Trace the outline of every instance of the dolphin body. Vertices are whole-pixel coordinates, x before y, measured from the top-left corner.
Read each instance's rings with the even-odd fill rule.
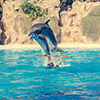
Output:
[[[51,19],[48,20],[44,23],[39,23],[32,26],[29,31],[29,35],[27,36],[31,37],[29,38],[33,40],[34,39],[38,42],[43,49],[47,55],[50,55],[50,51],[46,38],[48,38],[52,43],[54,47],[54,49],[52,51],[54,50],[58,52],[65,52],[63,50],[57,47],[57,42],[54,35],[52,30],[49,26],[48,23],[50,20]]]
[[[40,45],[43,49],[45,51],[46,55],[50,55],[50,52],[49,47],[47,41],[44,37],[38,37],[36,36],[29,38],[33,40],[34,38]]]

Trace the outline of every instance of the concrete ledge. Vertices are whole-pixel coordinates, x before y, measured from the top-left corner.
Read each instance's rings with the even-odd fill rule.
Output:
[[[5,49],[34,49],[32,50],[36,49],[34,50],[38,49],[41,49],[40,45],[36,44],[37,45],[33,44],[35,45],[23,45],[17,44],[13,44],[11,45],[0,45],[0,50]],[[59,46],[57,47],[66,48],[84,48],[82,47],[89,48],[100,48],[100,44],[70,44],[66,43],[62,43],[57,45]]]

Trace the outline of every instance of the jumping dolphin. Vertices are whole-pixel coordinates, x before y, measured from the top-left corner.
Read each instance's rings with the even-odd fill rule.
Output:
[[[46,55],[50,55],[50,52],[49,47],[47,41],[44,37],[38,37],[36,36],[29,38],[33,40],[34,38],[40,45],[43,49],[45,51]]]
[[[46,53],[47,54],[49,54],[49,50],[50,52],[49,48],[46,38],[47,38],[51,41],[54,46],[54,50],[56,50],[58,52],[65,52],[63,50],[57,47],[57,42],[53,33],[53,32],[49,26],[48,23],[50,20],[51,19],[48,20],[44,23],[39,23],[32,26],[29,31],[29,35],[30,39],[35,39],[40,45],[44,50]]]
[[[29,36],[36,35],[43,37],[45,37],[49,39],[53,44],[56,48],[57,46],[57,42],[53,33],[53,32],[49,26],[48,23],[50,20],[50,19],[44,23],[39,23],[32,26],[29,31]]]

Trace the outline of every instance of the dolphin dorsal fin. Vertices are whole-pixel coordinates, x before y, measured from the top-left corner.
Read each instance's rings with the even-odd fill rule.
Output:
[[[51,20],[50,19],[46,21],[45,24],[49,24],[47,23]]]

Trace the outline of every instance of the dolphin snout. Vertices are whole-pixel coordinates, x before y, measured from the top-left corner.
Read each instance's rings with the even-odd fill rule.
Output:
[[[33,34],[31,33],[27,36],[31,36]]]
[[[30,40],[33,40],[35,38],[39,38],[39,36],[35,34],[32,33],[30,34],[29,35]]]

